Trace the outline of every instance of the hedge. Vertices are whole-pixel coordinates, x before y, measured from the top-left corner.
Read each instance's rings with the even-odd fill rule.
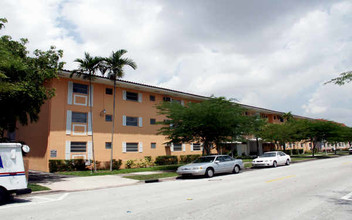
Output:
[[[178,163],[178,159],[177,156],[157,156],[155,160],[155,164],[158,165],[169,165],[176,164]]]
[[[74,159],[70,160],[49,160],[49,170],[50,172],[67,171],[82,171],[87,170],[86,161],[87,160],[79,159]],[[100,169],[106,169],[110,167],[110,161],[101,162],[97,161],[97,168]],[[116,170],[120,169],[122,162],[121,160],[117,160],[117,162],[114,158],[113,163],[113,169]]]
[[[190,163],[194,161],[200,157],[202,155],[198,155],[199,154],[195,155],[181,155],[180,158],[179,162],[182,163]]]
[[[293,149],[291,150],[290,150],[286,150],[282,151],[289,155],[291,154],[291,151],[292,151],[292,154],[296,155],[299,154],[303,154],[304,152],[304,150],[302,149]]]

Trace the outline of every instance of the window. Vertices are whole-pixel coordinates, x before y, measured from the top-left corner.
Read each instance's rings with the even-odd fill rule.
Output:
[[[274,116],[274,120],[276,120],[276,116]]]
[[[170,102],[172,99],[169,97],[163,97],[163,101]]]
[[[215,159],[220,162],[225,162],[225,161],[223,156],[219,156]]]
[[[71,142],[71,152],[86,152],[86,142]]]
[[[224,160],[225,162],[234,160],[229,156],[224,156]]]
[[[138,117],[128,117],[127,115],[126,120],[126,126],[138,126]]]
[[[304,146],[303,142],[302,144],[301,142],[301,148],[305,147]]]
[[[106,94],[108,95],[112,95],[113,93],[113,89],[109,88],[106,88]]]
[[[155,96],[154,95],[150,95],[150,101],[155,101]]]
[[[151,126],[152,125],[156,124],[156,119],[151,118],[150,121]]]
[[[130,92],[126,92],[126,100],[134,101],[138,101],[138,93]]]
[[[126,143],[126,152],[138,152],[138,143]]]
[[[111,142],[105,142],[105,149],[111,149]]]
[[[182,151],[182,144],[174,144],[174,151]]]
[[[156,148],[156,143],[151,143],[151,148],[154,149]]]
[[[105,121],[110,122],[112,121],[112,115],[105,115]]]
[[[72,122],[81,123],[87,123],[87,113],[73,112],[72,113]]]
[[[200,151],[201,149],[201,147],[199,143],[195,143],[197,144],[193,144],[193,151]]]
[[[174,99],[171,101],[179,104],[181,104],[181,100],[174,100]]]
[[[75,93],[88,94],[88,85],[81,84],[75,83],[73,83],[73,92]]]

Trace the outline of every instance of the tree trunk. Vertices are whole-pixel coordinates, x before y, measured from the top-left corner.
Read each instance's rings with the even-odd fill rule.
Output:
[[[112,124],[111,141],[111,153],[110,158],[111,156],[110,161],[110,171],[112,171],[113,159],[113,141],[114,133],[115,117],[115,104],[116,100],[115,102],[116,92],[116,79],[114,79],[114,87],[113,94],[114,92],[113,99],[113,107]]]
[[[93,160],[94,172],[96,172],[96,164],[94,148],[94,141],[93,124],[93,120],[92,115],[93,117],[92,106],[92,85],[91,78],[89,78],[89,98],[90,102],[89,100],[90,106],[90,114],[91,128],[92,136],[91,134],[92,138],[91,136],[92,142],[92,152]]]
[[[258,157],[260,153],[259,152],[259,141],[257,136],[256,138],[257,151],[257,155]]]
[[[210,146],[209,144],[207,140],[206,142],[205,140],[203,150],[205,150],[206,155],[209,155],[210,153],[210,148],[209,150]]]

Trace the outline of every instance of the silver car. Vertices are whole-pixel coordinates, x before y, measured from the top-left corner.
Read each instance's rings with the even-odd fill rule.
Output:
[[[190,164],[185,165],[178,168],[176,172],[180,175],[184,176],[191,175],[204,175],[207,177],[213,177],[215,173],[216,174],[223,173],[239,173],[242,168],[243,170],[244,166],[242,160],[238,159],[235,159],[229,156],[225,155],[213,155],[209,156],[203,156],[199,158]]]

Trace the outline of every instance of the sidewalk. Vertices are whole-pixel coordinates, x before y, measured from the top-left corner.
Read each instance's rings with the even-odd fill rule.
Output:
[[[35,192],[33,193],[58,192],[66,192],[79,191],[99,189],[117,187],[137,184],[142,181],[125,178],[122,176],[140,175],[144,175],[160,173],[162,172],[160,171],[142,172],[126,174],[110,175],[95,176],[87,177],[82,177],[61,175],[36,171],[29,171],[29,183],[33,183],[50,188],[51,190],[47,191],[43,191]]]

